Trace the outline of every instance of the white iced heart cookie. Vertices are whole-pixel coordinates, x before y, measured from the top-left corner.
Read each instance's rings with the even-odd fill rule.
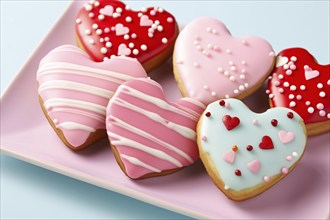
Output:
[[[246,97],[259,88],[272,69],[275,62],[275,54],[270,44],[266,41],[258,37],[252,36],[236,38],[232,36],[226,27],[223,23],[213,18],[199,18],[188,24],[179,35],[175,45],[173,62],[175,77],[178,82],[181,93],[185,96],[197,99],[207,104],[222,98],[234,97],[240,99]]]
[[[210,176],[218,188],[229,198],[236,201],[246,200],[263,192],[279,181],[294,169],[304,152],[307,140],[305,125],[299,115],[290,109],[280,107],[271,109],[261,114],[257,114],[251,111],[240,101],[236,99],[227,99],[214,102],[208,105],[200,119],[198,125],[198,144],[201,158]]]

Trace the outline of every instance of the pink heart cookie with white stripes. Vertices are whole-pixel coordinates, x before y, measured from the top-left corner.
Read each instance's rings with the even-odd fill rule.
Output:
[[[105,128],[106,108],[107,104],[119,85],[128,80],[138,77],[147,77],[145,70],[136,59],[124,57],[117,57],[101,63],[92,62],[85,52],[75,46],[65,45],[57,48],[51,51],[41,60],[37,74],[37,80],[39,84],[38,90],[40,99],[41,106],[48,120],[58,135],[67,146],[74,150],[78,150],[84,148],[102,138],[106,136]]]
[[[265,40],[255,36],[241,37],[233,37],[222,22],[213,18],[199,18],[188,24],[179,35],[175,45],[173,62],[175,77],[178,82],[181,93],[185,96],[197,99],[205,104],[208,104],[219,99],[233,97],[240,99],[244,98],[251,94],[261,86],[271,71],[275,62],[275,54],[270,44]]]
[[[127,82],[121,85],[110,101],[107,110],[107,117],[106,124],[108,136],[118,163],[127,176],[133,179],[137,179],[168,174],[178,170],[183,167],[190,165],[199,158],[196,140],[196,126],[199,118],[205,107],[202,103],[190,98],[183,98],[173,102],[168,102],[165,97],[162,89],[160,85],[151,79],[135,79]]]

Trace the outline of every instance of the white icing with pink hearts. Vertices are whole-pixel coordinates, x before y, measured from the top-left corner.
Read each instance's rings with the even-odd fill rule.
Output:
[[[159,173],[165,170],[177,169],[191,164],[198,159],[198,150],[196,142],[196,128],[198,120],[205,107],[202,103],[190,98],[184,98],[172,103],[167,102],[160,85],[154,81],[149,79],[136,79],[125,83],[120,86],[107,107],[107,131],[111,144],[115,146],[125,167],[125,171],[128,176],[134,179],[139,178],[150,173]]]
[[[105,129],[105,123],[106,107],[111,97],[119,85],[128,80],[138,77],[147,77],[146,72],[136,59],[121,57],[116,57],[101,63],[96,63],[91,60],[85,52],[74,46],[68,45],[64,45],[55,49],[50,52],[41,60],[37,74],[37,80],[39,84],[38,92],[42,99],[49,118],[53,121],[54,125],[63,132],[64,136],[73,148],[78,147],[85,143],[88,137],[94,132],[99,129]]]
[[[236,38],[231,36],[225,25],[221,22],[213,18],[200,18],[193,21],[186,26],[180,34],[176,42],[174,54],[175,61],[173,61],[177,71],[176,73],[182,81],[187,96],[197,99],[207,104],[220,98],[224,98],[235,97],[243,93],[252,87],[258,82],[263,79],[270,70],[275,60],[275,55],[270,44],[264,40],[258,37],[244,37]]]

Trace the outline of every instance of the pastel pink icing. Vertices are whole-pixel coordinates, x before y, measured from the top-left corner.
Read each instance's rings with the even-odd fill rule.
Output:
[[[248,168],[254,173],[258,173],[260,169],[261,165],[261,164],[259,160],[255,160],[247,164]]]
[[[280,130],[278,134],[279,136],[280,141],[283,143],[287,143],[291,142],[294,138],[294,133],[288,131],[282,130]]]
[[[236,153],[234,151],[230,151],[223,154],[223,159],[229,163],[233,163],[234,162],[236,157]]]
[[[270,70],[275,60],[275,54],[270,44],[266,41],[258,37],[252,36],[235,38],[231,36],[225,25],[219,20],[212,18],[204,17],[195,20],[188,24],[178,36],[175,46],[173,62],[177,69],[176,74],[179,74],[184,86],[187,96],[197,99],[207,104],[222,98],[236,97],[252,87],[259,81],[263,79]]]
[[[120,84],[136,77],[147,77],[146,73],[141,65],[136,59],[124,57],[116,57],[100,63],[93,62],[85,52],[74,46],[68,45],[63,45],[51,51],[41,60],[37,74],[37,80],[39,84],[38,92],[44,102],[44,106],[50,119],[52,119],[56,127],[62,131],[67,141],[74,147],[78,147],[85,143],[88,137],[95,131],[99,129],[105,129],[106,107],[110,99]]]
[[[109,139],[112,145],[115,146],[125,167],[126,173],[129,177],[135,179],[150,173],[158,173],[165,170],[174,169],[190,165],[199,158],[198,149],[196,142],[196,128],[198,120],[205,107],[202,103],[190,98],[183,98],[171,103],[167,101],[159,84],[150,79],[136,79],[127,82],[121,85],[109,103],[107,110],[107,118],[106,123]]]

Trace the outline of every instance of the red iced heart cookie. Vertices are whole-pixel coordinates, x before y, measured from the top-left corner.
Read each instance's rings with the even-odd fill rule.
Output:
[[[93,62],[84,51],[74,46],[69,45],[65,45],[54,49],[43,58],[40,63],[37,75],[37,80],[39,84],[38,92],[39,92],[41,106],[48,120],[58,135],[67,146],[74,150],[78,150],[88,146],[101,138],[106,137],[105,124],[106,107],[111,97],[121,83],[136,77],[147,77],[146,73],[141,65],[136,59],[125,57],[119,57],[100,63]]]
[[[102,61],[114,55],[130,56],[139,60],[148,72],[163,62],[171,55],[175,40],[178,34],[178,29],[175,18],[169,13],[163,9],[158,7],[143,8],[139,11],[132,11],[129,6],[120,1],[112,0],[100,0],[87,3],[79,12],[77,16],[75,29],[78,42],[81,47],[96,61]]]
[[[130,178],[135,179],[168,174],[191,164],[199,158],[196,140],[196,126],[199,118],[205,107],[202,103],[190,98],[183,98],[171,103],[166,101],[161,86],[153,80],[147,79],[136,79],[123,84],[119,88],[109,103],[107,110],[107,121],[106,123],[108,135],[117,161],[121,168]]]
[[[290,48],[280,52],[277,57],[276,67],[271,78],[268,82],[268,89],[266,92],[269,94],[271,106],[275,107],[280,106],[290,108],[297,112],[303,119],[306,125],[307,129],[309,135],[314,135],[326,132],[330,130],[330,80],[330,65],[319,65],[314,57],[306,50],[302,48]]]

